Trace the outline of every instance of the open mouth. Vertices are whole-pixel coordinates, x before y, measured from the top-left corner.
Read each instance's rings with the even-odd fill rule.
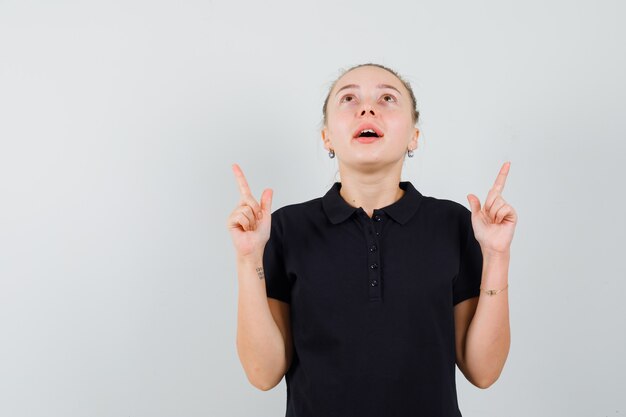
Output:
[[[373,124],[369,123],[361,124],[358,129],[353,133],[353,138],[379,138],[384,136],[383,132],[379,128]]]
[[[360,134],[356,137],[381,137],[372,129],[367,129],[360,132]]]

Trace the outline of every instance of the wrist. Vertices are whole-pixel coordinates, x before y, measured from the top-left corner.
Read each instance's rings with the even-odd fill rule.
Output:
[[[508,249],[504,251],[488,250],[484,250],[481,248],[482,253],[484,260],[506,261],[510,260],[510,250]]]
[[[244,266],[249,265],[262,266],[263,262],[263,253],[261,253],[255,252],[257,253],[253,253],[244,255],[237,255],[237,263]]]

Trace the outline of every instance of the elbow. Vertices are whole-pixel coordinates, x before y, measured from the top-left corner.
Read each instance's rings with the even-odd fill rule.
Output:
[[[277,383],[272,383],[268,384],[255,387],[259,389],[262,391],[268,391],[272,389],[278,385]]]
[[[499,375],[498,375],[494,377],[484,378],[478,378],[471,381],[473,385],[481,389],[486,389],[490,387],[496,382],[499,377]]]
[[[464,365],[461,369],[464,374],[466,378],[470,383],[478,388],[483,389],[489,388],[499,379],[503,369],[504,363],[502,365],[496,368],[485,369],[484,366],[477,369],[474,367],[468,369]]]
[[[476,386],[476,387],[482,389],[486,389],[490,387],[495,381],[479,381],[481,382],[476,382],[472,384]]]
[[[260,385],[254,385],[255,387],[256,388],[260,390],[265,392],[270,390],[274,387],[267,385],[266,386]]]
[[[268,391],[274,388],[280,383],[284,376],[283,367],[280,363],[272,359],[271,355],[259,355],[257,351],[252,355],[244,349],[242,349],[242,346],[238,341],[237,346],[238,353],[246,376],[250,384],[261,391]]]
[[[268,391],[272,389],[277,386],[282,379],[283,378],[277,379],[279,380],[264,378],[265,379],[258,378],[254,378],[254,379],[249,377],[248,379],[251,384],[256,388],[262,391]]]
[[[272,389],[278,385],[282,379],[283,375],[277,375],[276,373],[257,365],[250,364],[244,367],[245,373],[248,380],[251,385],[258,389],[262,391],[268,391]]]
[[[472,372],[465,367],[463,363],[459,363],[459,368],[464,375],[467,381],[476,387],[482,389],[486,389],[493,385],[500,375],[496,375],[485,373]]]

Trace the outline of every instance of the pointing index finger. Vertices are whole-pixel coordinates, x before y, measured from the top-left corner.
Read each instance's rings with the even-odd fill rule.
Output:
[[[242,170],[241,169],[238,164],[234,163],[236,164],[232,164],[233,172],[234,172],[239,186],[240,194],[243,196],[250,195],[251,193],[250,189],[247,182]]]
[[[494,183],[493,189],[501,193],[504,187],[509,170],[510,166],[510,161],[506,161],[501,168],[499,173]]]

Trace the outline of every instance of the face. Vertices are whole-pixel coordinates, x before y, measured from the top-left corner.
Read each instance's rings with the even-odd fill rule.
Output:
[[[402,161],[408,149],[415,150],[419,131],[414,125],[412,119],[412,104],[408,91],[397,77],[382,68],[371,66],[363,66],[350,71],[342,76],[335,84],[329,96],[327,107],[327,123],[322,131],[322,139],[327,150],[334,149],[338,159],[345,166],[357,167],[388,164]],[[376,131],[380,137],[366,137],[358,138],[361,130],[369,127]]]

